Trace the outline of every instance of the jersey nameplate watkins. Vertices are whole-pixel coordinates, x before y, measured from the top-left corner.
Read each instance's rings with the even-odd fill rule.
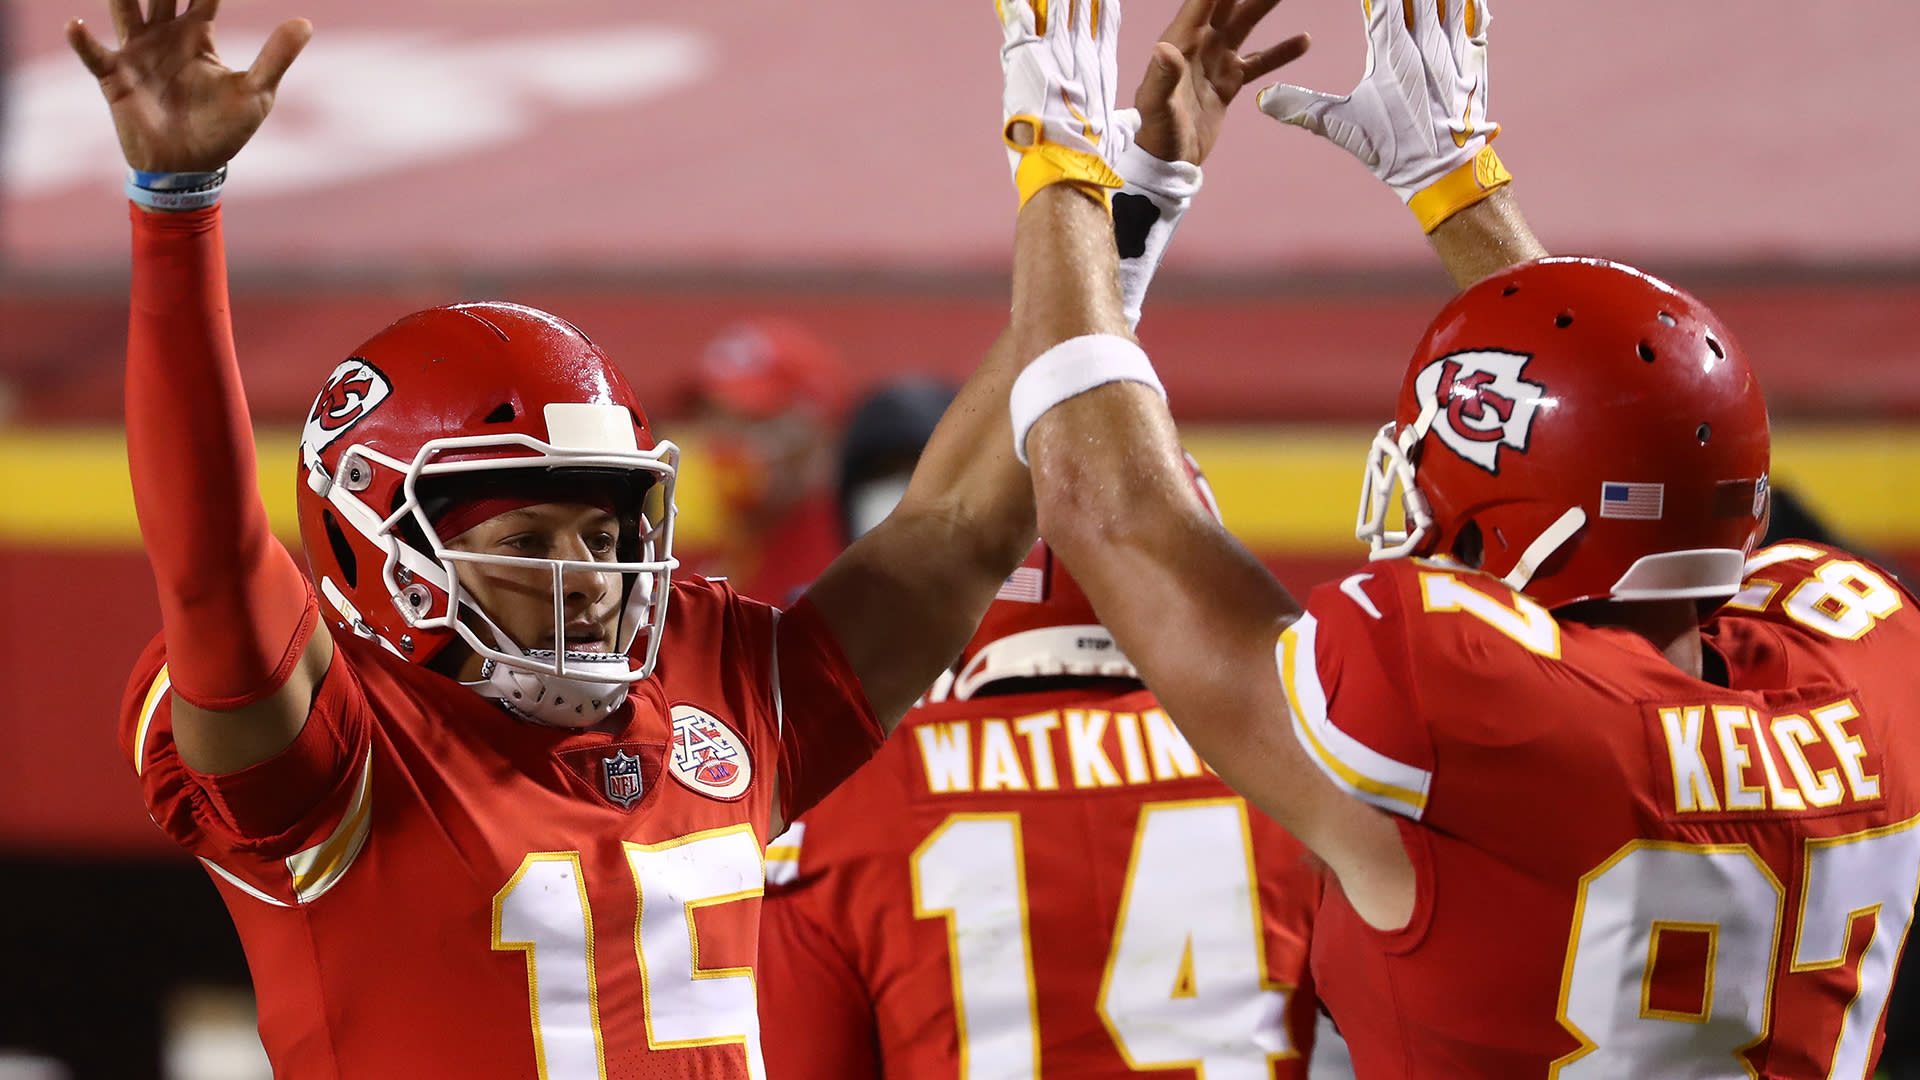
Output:
[[[929,795],[978,792],[1082,790],[1144,784],[1202,776],[1205,767],[1163,709],[1154,708],[1139,713],[1086,709],[1055,709],[1010,719],[972,718],[925,724],[914,728],[915,746]]]

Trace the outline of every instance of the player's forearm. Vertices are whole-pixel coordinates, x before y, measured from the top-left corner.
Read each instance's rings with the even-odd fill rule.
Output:
[[[1299,605],[1256,559],[1215,521],[1185,479],[1188,471],[1164,407],[1150,390],[1123,382],[1100,388],[1056,407],[1037,425],[1029,442],[1042,534],[1088,595],[1101,618],[1199,753],[1226,780],[1291,828],[1299,827],[1298,790],[1283,765],[1299,755],[1287,723],[1284,701],[1247,672],[1271,669],[1274,643],[1299,612]]]
[[[809,592],[837,635],[878,716],[889,729],[962,648],[1002,582],[1028,552],[1036,535],[1032,481],[1013,453],[1007,400],[1014,380],[1027,361],[1063,339],[1097,333],[1127,334],[1118,291],[1117,262],[1109,220],[1099,202],[1063,184],[1038,192],[1020,212],[1016,230],[1013,314],[1008,327],[946,413],[917,465],[908,492],[888,520],[855,543]]]
[[[1548,255],[1547,251],[1534,234],[1521,212],[1510,187],[1505,187],[1455,214],[1434,228],[1428,239],[1458,288],[1465,289],[1500,270]]]
[[[159,214],[133,209],[133,264],[126,392],[129,467],[143,538],[156,577],[176,691],[215,709],[245,703],[274,688],[291,669],[310,602],[302,576],[288,553],[272,535],[258,487],[253,436],[232,342],[218,208],[178,214]]]
[[[1003,333],[943,416],[916,467],[907,493],[886,520],[855,542],[808,592],[828,622],[882,724],[890,729],[963,648],[1000,584],[1030,550],[1036,535],[1031,482],[1010,447],[1007,399],[1016,370],[1010,336]]]
[[[1088,334],[1109,334],[1132,338],[1122,307],[1118,278],[1118,258],[1110,219],[1100,203],[1072,186],[1058,183],[1037,193],[1021,210],[1016,228],[1010,336],[1020,367],[1061,341]]]

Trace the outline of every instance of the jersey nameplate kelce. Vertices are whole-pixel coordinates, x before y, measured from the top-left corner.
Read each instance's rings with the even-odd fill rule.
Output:
[[[1882,800],[1880,777],[1882,756],[1870,725],[1863,723],[1857,692],[1827,692],[1810,695],[1805,701],[1767,711],[1736,703],[1648,705],[1645,710],[1654,760],[1666,760],[1672,779],[1672,800],[1660,806],[1667,819],[1712,820],[1795,813],[1846,813]]]

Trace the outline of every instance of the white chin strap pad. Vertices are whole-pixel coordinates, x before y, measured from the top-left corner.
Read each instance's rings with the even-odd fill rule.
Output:
[[[498,699],[510,712],[537,723],[560,727],[587,727],[599,723],[624,703],[630,685],[624,678],[594,679],[595,668],[605,669],[605,675],[624,675],[629,671],[627,656],[612,653],[603,658],[593,654],[568,653],[567,668],[578,673],[561,676],[531,672],[489,660],[483,667],[481,681],[473,686],[482,696]],[[554,655],[548,651],[529,651],[528,657],[546,660]]]
[[[1539,568],[1586,524],[1587,516],[1582,508],[1574,507],[1567,511],[1535,539],[1522,554],[1515,566],[1501,581],[1516,591],[1524,591]]]

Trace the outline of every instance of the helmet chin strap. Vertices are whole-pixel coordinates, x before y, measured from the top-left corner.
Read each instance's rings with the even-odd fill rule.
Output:
[[[579,670],[582,674],[561,676],[524,670],[489,659],[482,665],[481,680],[465,684],[482,696],[496,700],[506,709],[522,719],[547,726],[573,728],[594,726],[618,709],[626,700],[630,683],[626,678],[592,679],[596,667],[603,668],[609,676],[626,676],[629,670],[626,655],[568,652],[566,662],[569,670]],[[503,639],[518,655],[547,662],[558,658],[553,650],[522,650]]]
[[[1540,567],[1585,525],[1587,517],[1583,509],[1576,507],[1570,509],[1539,535],[1525,550],[1512,570],[1500,580],[1515,591],[1523,591]]]

